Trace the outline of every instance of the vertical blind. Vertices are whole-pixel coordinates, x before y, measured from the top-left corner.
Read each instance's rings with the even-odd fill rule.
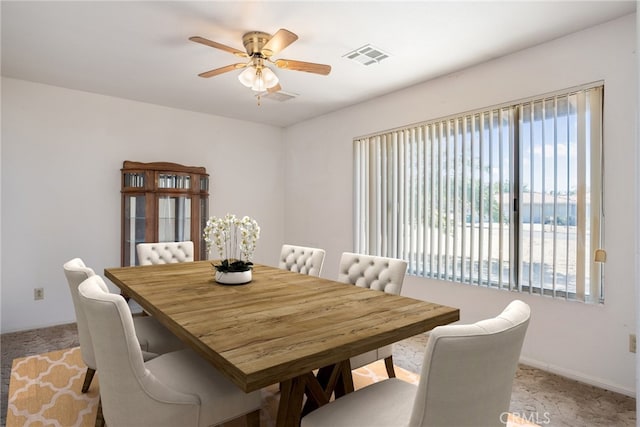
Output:
[[[601,247],[602,189],[602,85],[423,123],[354,140],[355,251],[405,259],[411,274],[444,280],[594,302],[602,300],[602,266],[593,260],[593,252]]]

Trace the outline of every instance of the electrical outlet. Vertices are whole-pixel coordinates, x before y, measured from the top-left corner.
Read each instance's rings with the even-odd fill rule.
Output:
[[[636,353],[636,334],[630,334],[629,337],[629,352]]]
[[[44,299],[44,288],[34,288],[34,300],[40,300]]]

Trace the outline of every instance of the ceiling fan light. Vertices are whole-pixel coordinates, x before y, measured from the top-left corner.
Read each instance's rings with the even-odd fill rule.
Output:
[[[247,87],[251,87],[253,86],[256,79],[256,69],[252,67],[248,67],[241,73],[238,76],[239,81],[245,86]]]
[[[262,80],[263,78],[265,88],[271,88],[278,84],[279,80],[276,74],[269,68],[265,67],[262,71]]]
[[[278,84],[278,79],[274,72],[267,67],[257,68],[255,75],[255,78],[251,89],[257,92],[262,92]]]
[[[279,80],[275,73],[268,67],[259,64],[258,66],[252,65],[248,67],[242,72],[238,76],[239,81],[245,86],[248,87],[257,92],[262,92],[268,89],[276,86],[279,82]]]

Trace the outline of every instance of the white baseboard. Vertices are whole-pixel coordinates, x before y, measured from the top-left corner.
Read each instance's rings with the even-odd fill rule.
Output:
[[[40,324],[30,325],[27,327],[14,328],[10,328],[5,330],[1,330],[0,334],[6,334],[20,332],[26,332],[34,330],[53,327],[67,325],[76,323],[75,317],[67,321],[63,321],[54,323]]]
[[[524,357],[520,357],[519,363],[526,365],[548,372],[583,383],[629,396],[635,398],[636,398],[636,391],[616,384],[612,384],[601,379],[582,374],[583,373],[560,367]]]

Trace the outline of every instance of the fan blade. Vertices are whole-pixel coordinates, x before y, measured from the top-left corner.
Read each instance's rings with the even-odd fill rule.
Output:
[[[219,49],[233,54],[239,57],[248,57],[247,53],[231,47],[197,36],[189,37],[189,40],[211,47]]]
[[[293,70],[298,71],[302,71],[324,75],[328,75],[331,70],[331,66],[323,64],[319,64],[300,61],[291,60],[285,59],[279,59],[274,62],[278,68]]]
[[[205,72],[198,74],[200,77],[207,78],[211,77],[231,71],[243,68],[247,66],[247,64],[243,63],[236,63],[238,64],[233,64],[223,67],[215,69]]]
[[[263,47],[261,50],[261,52],[264,56],[269,57],[276,54],[294,42],[298,39],[297,35],[285,29],[279,29]]]
[[[280,84],[276,84],[276,85],[270,88],[267,88],[267,93],[274,93],[279,91],[283,89],[282,88]]]

